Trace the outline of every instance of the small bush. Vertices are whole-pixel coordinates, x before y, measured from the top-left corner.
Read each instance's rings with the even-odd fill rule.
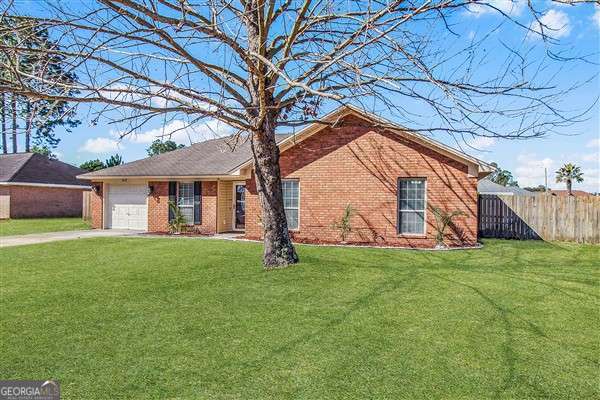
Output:
[[[342,243],[345,243],[348,236],[351,231],[352,231],[351,218],[355,213],[355,211],[349,203],[345,208],[342,216],[339,221],[335,221],[332,225],[333,228],[338,230],[339,232]]]
[[[184,232],[185,232],[187,223],[183,214],[182,214],[180,209],[174,202],[170,201],[169,206],[173,213],[173,219],[169,221],[169,227],[170,233],[178,234]]]

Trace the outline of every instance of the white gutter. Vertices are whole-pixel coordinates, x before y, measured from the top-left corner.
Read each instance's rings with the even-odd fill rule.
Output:
[[[118,175],[106,176],[99,175],[97,176],[87,176],[85,174],[76,176],[78,179],[94,181],[119,180],[153,180],[162,181],[191,179],[209,181],[214,181],[219,179],[226,180],[241,180],[250,179],[250,176],[236,175],[175,175],[153,176]]]
[[[21,186],[40,187],[57,188],[72,189],[87,190],[91,190],[91,186],[78,185],[60,184],[35,183],[24,182],[0,182],[0,186]]]

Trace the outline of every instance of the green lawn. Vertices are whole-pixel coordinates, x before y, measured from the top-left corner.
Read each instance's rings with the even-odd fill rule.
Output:
[[[5,236],[20,235],[38,233],[78,230],[90,229],[90,224],[79,217],[74,218],[45,218],[23,219],[18,219],[4,220],[0,221],[0,236]]]
[[[99,238],[2,249],[0,253],[0,378],[5,379],[59,379],[65,399],[266,399],[409,399],[426,398],[455,399],[600,398],[599,247],[533,242],[487,241],[483,250],[440,252],[338,248],[298,247],[302,263],[289,269],[263,273],[260,264],[261,245],[250,243],[189,239]]]

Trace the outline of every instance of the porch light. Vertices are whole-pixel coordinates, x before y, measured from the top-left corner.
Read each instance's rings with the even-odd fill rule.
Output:
[[[154,194],[154,187],[153,185],[149,185],[147,189],[147,195],[150,196],[153,192]]]
[[[94,193],[98,194],[101,190],[101,185],[97,184],[93,185],[92,184],[92,189]]]

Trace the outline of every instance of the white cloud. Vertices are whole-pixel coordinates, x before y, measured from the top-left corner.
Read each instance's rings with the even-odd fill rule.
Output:
[[[517,157],[517,166],[515,170],[515,177],[518,182],[520,187],[530,187],[544,184],[544,169],[547,168],[548,186],[555,189],[565,189],[564,184],[555,183],[555,171],[567,162],[572,161],[573,155],[570,156],[571,160],[555,160],[548,157],[539,159],[535,154],[522,154]],[[584,177],[584,182],[574,184],[574,189],[585,190],[591,192],[596,192],[600,191],[600,168],[583,165],[581,167]]]
[[[594,22],[599,29],[600,29],[600,6],[598,5],[596,5],[594,14],[591,17]]]
[[[193,125],[189,125],[186,121],[180,120],[175,120],[161,127],[152,129],[139,133],[131,133],[124,137],[123,139],[133,143],[148,144],[157,139],[172,140],[178,143],[187,145],[206,140],[229,135],[235,132],[233,128],[217,120],[211,120]],[[111,136],[119,139],[124,132],[116,131],[111,131]]]
[[[593,149],[593,153],[585,154],[581,156],[581,160],[588,162],[594,162],[597,166],[600,162],[600,140],[598,137],[597,139],[593,139],[589,140],[586,144],[586,148],[590,148]]]
[[[491,137],[483,137],[479,136],[471,139],[472,140],[467,141],[468,145],[473,148],[478,150],[482,150],[493,146],[496,144],[496,139]]]
[[[119,142],[115,140],[107,138],[99,137],[97,138],[87,139],[83,146],[78,150],[82,151],[98,154],[106,153],[118,150],[124,146],[119,146]]]
[[[470,4],[468,7],[469,14],[478,17],[485,14],[495,13],[499,10],[508,15],[513,16],[517,16],[522,13],[527,3],[527,0],[488,0],[478,4]]]
[[[554,173],[555,163],[552,159],[547,157],[542,159],[538,159],[535,154],[520,154],[517,159],[518,165],[515,171],[515,177],[521,187],[536,186],[544,183],[545,169],[548,171],[548,177],[549,185],[552,181],[553,173]]]
[[[600,169],[596,168],[582,168],[584,175],[584,185],[586,185],[581,188],[590,192],[600,192]]]
[[[529,32],[528,37],[541,38],[542,31],[544,35],[545,35],[554,39],[558,39],[569,35],[572,30],[569,17],[565,12],[552,9],[545,13],[540,19],[535,21],[530,25],[530,29],[538,34]]]
[[[584,161],[591,162],[596,162],[596,163],[600,162],[600,154],[598,153],[589,153],[591,154],[586,154],[582,156],[582,160]]]
[[[595,138],[597,139],[592,139],[586,143],[586,147],[591,148],[600,148],[600,138]]]
[[[589,140],[586,144],[586,148],[592,149],[592,153],[584,154],[580,158],[585,162],[589,162],[593,163],[595,167],[600,167],[600,138],[599,138]]]

